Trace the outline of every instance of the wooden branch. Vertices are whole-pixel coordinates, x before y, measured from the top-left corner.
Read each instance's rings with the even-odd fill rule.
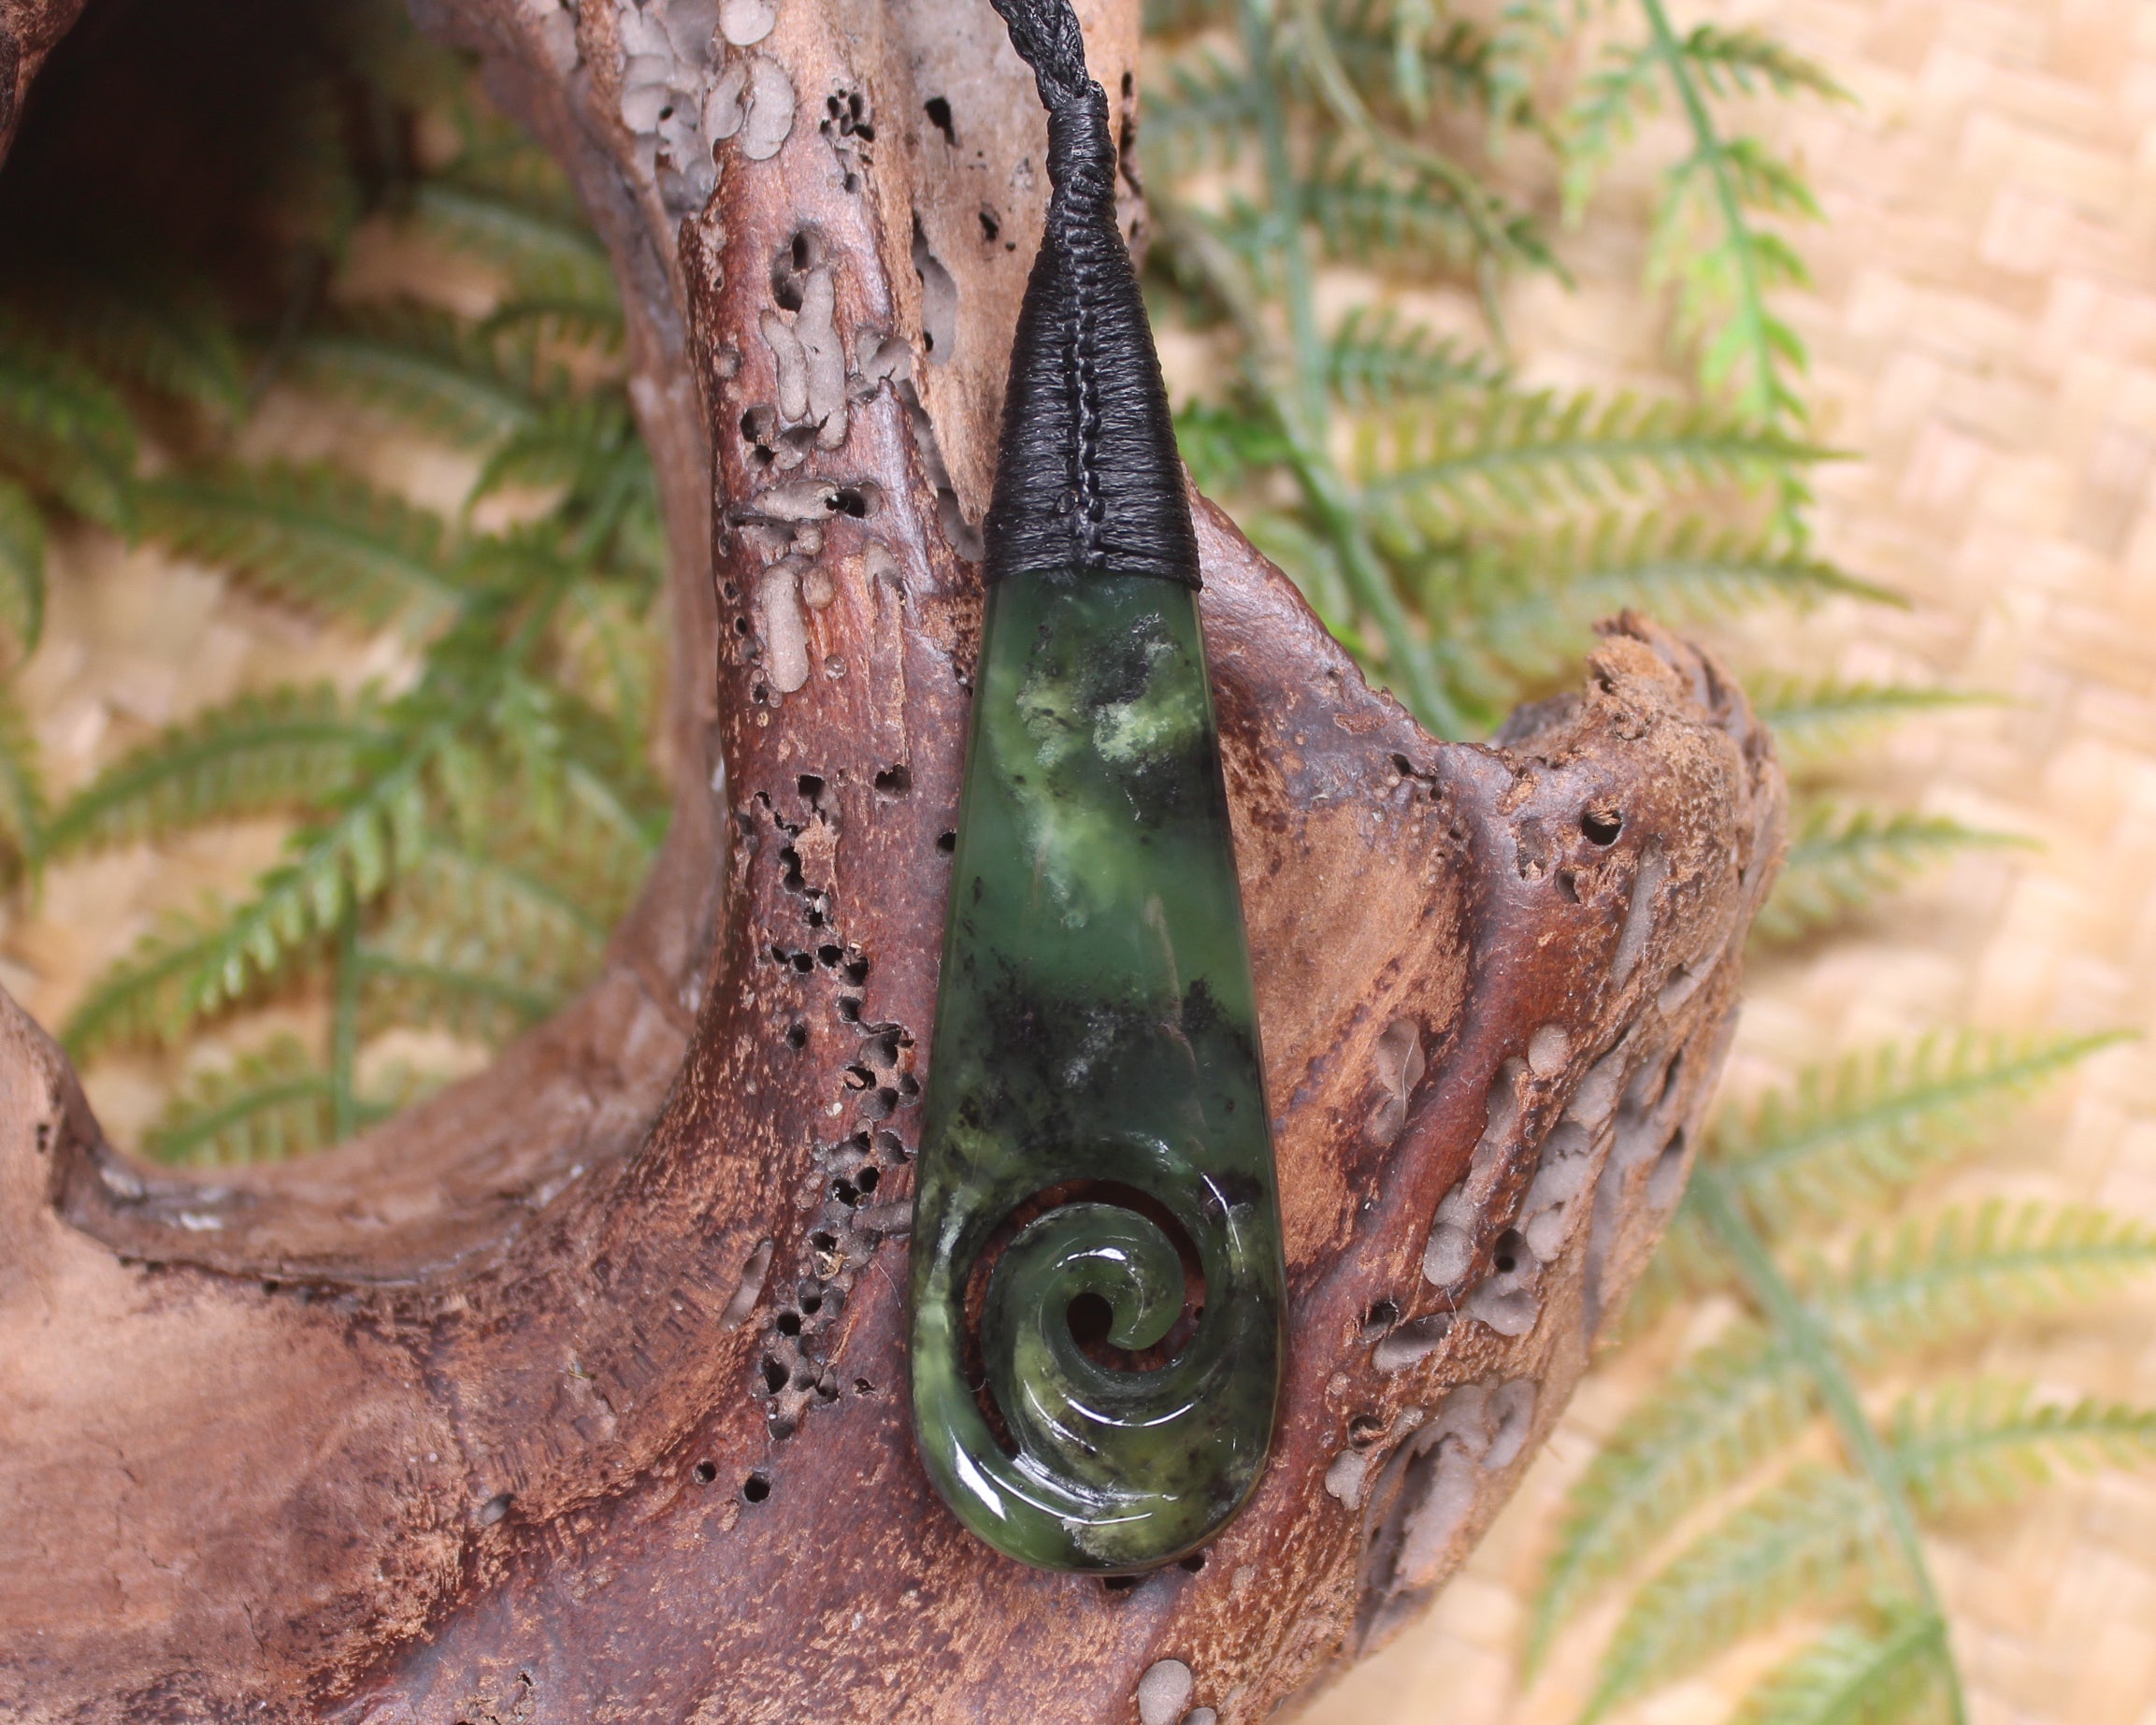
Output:
[[[672,1720],[1254,1720],[1404,1621],[1459,1562],[1548,1430],[1674,1203],[1732,1021],[1743,939],[1780,848],[1784,797],[1767,738],[1711,661],[1637,617],[1609,625],[1579,695],[1522,714],[1493,749],[1435,744],[1363,681],[1280,575],[1200,502],[1205,603],[1276,1117],[1293,1317],[1277,1454],[1252,1506],[1202,1557],[1128,1586],[1024,1570],[963,1534],[921,1475],[901,1396],[905,1229],[979,596],[965,553],[989,482],[1001,361],[1041,212],[1039,113],[986,5],[722,0],[723,55],[697,59],[696,0],[630,5],[430,0],[426,22],[483,53],[493,88],[568,164],[620,266],[631,314],[636,404],[660,465],[675,553],[682,781],[669,844],[593,990],[487,1072],[334,1154],[202,1181],[137,1169],[106,1148],[62,1057],[11,1004],[0,1035],[0,1713],[13,1719]],[[1104,0],[1087,20],[1093,65],[1128,113],[1136,7]],[[694,157],[721,130],[714,198]]]

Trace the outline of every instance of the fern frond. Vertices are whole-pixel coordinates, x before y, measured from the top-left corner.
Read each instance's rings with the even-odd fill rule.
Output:
[[[611,395],[551,402],[510,435],[490,457],[472,491],[475,503],[506,485],[563,486],[588,496],[611,494],[648,470],[648,458],[635,435],[625,401]]]
[[[119,256],[49,256],[34,261],[18,289],[29,316],[50,342],[83,361],[92,371],[108,381],[190,404],[222,425],[236,420],[247,403],[246,364],[229,310],[207,281],[169,260]]]
[[[11,472],[34,490],[57,499],[86,520],[119,529],[130,520],[130,482],[137,451],[136,426],[125,403],[93,370],[11,314],[0,313],[0,470]]]
[[[1647,48],[1606,43],[1594,68],[1583,79],[1560,124],[1563,148],[1562,207],[1566,222],[1576,223],[1613,157],[1634,135],[1640,122],[1659,109],[1661,95],[1658,62]]]
[[[504,303],[477,325],[477,334],[489,338],[539,337],[591,354],[617,355],[625,338],[625,324],[618,301],[611,297],[596,300],[564,295],[545,296],[523,295]]]
[[[1878,599],[1889,596],[1818,557],[1694,517],[1634,519],[1614,511],[1585,523],[1567,523],[1552,533],[1482,539],[1460,556],[1431,559],[1423,584],[1423,610],[1443,625],[1441,654],[1494,710],[1517,698],[1525,686],[1550,677],[1576,659],[1594,620],[1634,606],[1674,622],[1719,617],[1772,600],[1805,607],[1838,594]]]
[[[316,953],[345,914],[376,899],[396,868],[418,853],[426,823],[425,776],[451,724],[445,718],[388,734],[354,765],[352,786],[325,817],[298,831],[287,843],[287,860],[259,876],[252,895],[212,923],[187,927],[179,938],[154,938],[99,982],[70,1025],[68,1045],[81,1054],[122,1041],[171,1044],[198,1022],[248,998],[274,980],[289,977],[305,954]]]
[[[439,518],[333,469],[270,467],[160,477],[141,482],[137,493],[143,531],[179,554],[231,570],[267,597],[372,630],[395,622],[419,633],[453,614],[466,597],[454,563],[455,552]]]
[[[1530,212],[1516,208],[1462,170],[1449,178],[1402,161],[1382,159],[1367,150],[1337,148],[1315,151],[1300,187],[1300,200],[1331,255],[1367,265],[1374,256],[1412,260],[1425,268],[1439,258],[1456,265],[1473,264],[1495,244],[1505,256],[1535,267],[1551,268],[1556,264]]]
[[[1405,397],[1439,396],[1456,389],[1490,389],[1502,386],[1510,375],[1501,361],[1488,352],[1465,351],[1452,338],[1441,338],[1387,308],[1349,309],[1325,346],[1325,381],[1348,406],[1359,408],[1396,402]]]
[[[1731,1281],[1730,1268],[1693,1210],[1680,1205],[1623,1309],[1606,1318],[1596,1339],[1599,1348],[1617,1348],[1646,1331],[1678,1305],[1692,1306],[1711,1294],[1728,1290]]]
[[[410,218],[424,231],[498,270],[511,284],[515,296],[560,297],[604,304],[614,293],[611,269],[603,248],[587,227],[566,212],[523,202],[488,186],[438,179],[423,184],[414,194]]]
[[[562,394],[560,383],[542,379],[529,346],[475,332],[462,321],[431,307],[405,305],[352,311],[339,326],[307,333],[291,347],[292,363],[301,376],[389,410],[420,429],[462,444],[490,445],[528,426],[545,404]]]
[[[0,472],[0,626],[11,639],[17,654],[25,656],[35,649],[41,635],[45,603],[45,570],[46,540],[43,522],[33,496],[22,486]]]
[[[144,1137],[144,1154],[164,1164],[222,1166],[279,1159],[325,1146],[333,1138],[330,1075],[295,1037],[281,1036],[263,1049],[239,1056],[228,1070],[202,1072],[186,1091],[175,1097]]]
[[[1150,74],[1146,91],[1142,146],[1148,153],[1149,174],[1156,166],[1163,174],[1233,165],[1253,131],[1259,108],[1247,66],[1211,43],[1205,43],[1172,59],[1164,70]]]
[[[1848,92],[1821,66],[1761,32],[1749,28],[1727,29],[1709,23],[1698,25],[1684,37],[1680,50],[1710,93],[1719,96],[1753,93],[1761,84],[1782,97],[1807,93],[1841,103],[1853,100]]]
[[[1890,1421],[1890,1441],[1914,1500],[1928,1512],[2006,1503],[2053,1481],[2062,1471],[2086,1472],[2101,1466],[2144,1466],[2156,1459],[2156,1409],[2084,1399],[2072,1403],[2042,1402],[2031,1385],[1981,1378],[1901,1400]]]
[[[1744,1697],[1730,1725],[1903,1725],[1925,1718],[1925,1703],[1938,1698],[1940,1665],[1949,1657],[1944,1621],[1938,1615],[1905,1602],[1893,1602],[1870,1625],[1847,1621],[1833,1624],[1818,1640],[1769,1674]]]
[[[1782,470],[1823,458],[1828,452],[1710,408],[1631,395],[1541,392],[1465,396],[1450,411],[1378,417],[1362,428],[1357,462],[1366,507],[1379,533],[1406,546],[1448,539],[1464,522],[1482,516],[1512,518],[1642,495],[1653,481],[1670,486],[1756,482]]]
[[[661,674],[661,644],[645,602],[587,582],[572,589],[565,598],[555,636],[556,680],[566,686],[585,691],[593,708],[616,725],[625,755],[637,756],[658,721],[657,694]]]
[[[489,969],[515,972],[557,994],[597,968],[611,926],[612,903],[588,904],[547,877],[543,855],[521,860],[432,842],[401,879],[396,910],[368,950],[395,955],[453,950],[488,954]]]
[[[1972,1209],[1952,1209],[1926,1223],[1911,1221],[1887,1233],[1865,1233],[1854,1243],[1846,1268],[1839,1271],[1814,1260],[1802,1276],[1806,1296],[1849,1348],[1909,1350],[1933,1344],[1993,1320],[2047,1315],[2070,1300],[2087,1300],[2156,1269],[2156,1230],[2098,1210],[2034,1203],[2013,1207],[1992,1200]]]
[[[168,729],[105,769],[56,814],[46,836],[49,854],[63,855],[164,836],[205,824],[278,813],[317,814],[346,794],[361,754],[381,740],[367,708],[352,714],[334,687],[320,685],[242,697]]]
[[[1751,1470],[1788,1443],[1816,1411],[1816,1392],[1795,1349],[1747,1322],[1676,1372],[1617,1428],[1567,1495],[1566,1507],[1532,1606],[1526,1659],[1530,1672],[1539,1666],[1558,1631],[1603,1583],[1636,1562],[1693,1507]]]
[[[200,999],[199,984],[206,970],[222,965],[227,956],[226,925],[222,914],[170,917],[96,979],[74,1011],[62,1033],[62,1042],[79,1062],[109,1049],[123,1046],[172,1046],[223,1000],[208,1004]],[[288,947],[280,952],[276,979],[289,981],[320,970],[325,955],[319,943],[309,947]],[[264,969],[241,970],[230,999],[241,999],[259,992],[267,976]]]
[[[26,865],[34,868],[42,860],[45,845],[46,805],[38,743],[10,682],[0,678],[0,882],[14,882]]]
[[[438,182],[495,198],[564,226],[587,230],[589,225],[567,173],[527,133],[501,113],[482,104],[467,100],[461,104],[458,118],[466,147],[444,172],[435,177]]]
[[[1998,697],[1984,694],[1918,685],[1824,679],[1809,680],[1750,679],[1749,687],[1755,714],[1774,730],[1778,751],[1786,766],[1800,767],[1814,764],[1894,723],[1926,713],[1971,706],[1999,704]]]
[[[562,1003],[563,994],[492,970],[481,955],[465,963],[451,954],[406,955],[372,942],[362,950],[363,1023],[375,1029],[427,1025],[496,1048],[539,1022]]]
[[[1489,33],[1471,19],[1443,16],[1440,7],[1427,0],[1374,4],[1370,0],[1322,0],[1317,9],[1334,41],[1336,52],[1359,90],[1389,99],[1413,128],[1425,123],[1440,93],[1452,108],[1477,108],[1502,123],[1531,125],[1533,117],[1516,110],[1501,112],[1492,75],[1494,42]]]
[[[1833,1468],[1804,1465],[1708,1531],[1643,1587],[1620,1620],[1582,1720],[1596,1719],[1622,1702],[1689,1669],[1796,1608],[1842,1598],[1868,1579],[1888,1580],[1893,1562],[1884,1511],[1869,1485]]]
[[[1804,813],[1773,892],[1753,926],[1757,938],[1769,942],[1789,942],[1828,927],[1876,898],[1903,886],[1915,874],[1967,850],[2027,845],[2029,841],[2017,836],[1973,827],[1954,818],[1898,812],[1887,814],[1825,801],[1813,804]]]
[[[1877,1204],[1943,1161],[1978,1145],[2007,1111],[2093,1054],[2121,1040],[2116,1032],[2035,1039],[1963,1033],[1889,1045],[1802,1071],[1789,1088],[1768,1093],[1747,1110],[1725,1109],[1715,1124],[1710,1153],[1756,1227],[1771,1238],[1812,1218],[1834,1218]]]

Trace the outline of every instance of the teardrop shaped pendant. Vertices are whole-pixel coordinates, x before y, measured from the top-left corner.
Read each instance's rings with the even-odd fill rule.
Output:
[[[1049,102],[1055,202],[1019,328],[989,539],[988,588],[914,1198],[911,1375],[916,1435],[931,1479],[966,1525],[1006,1554],[1042,1567],[1125,1573],[1171,1561],[1208,1539],[1250,1494],[1270,1445],[1280,1376],[1284,1279],[1277,1199],[1251,971],[1198,609],[1196,550],[1162,389],[1135,280],[1114,222],[1104,95],[1087,78],[1069,0],[995,0]]]

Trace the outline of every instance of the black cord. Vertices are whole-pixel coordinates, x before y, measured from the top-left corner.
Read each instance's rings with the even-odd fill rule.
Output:
[[[988,581],[1024,571],[1146,575],[1199,585],[1197,553],[1171,421],[1141,293],[1114,213],[1116,154],[1104,92],[1086,71],[1083,36],[1070,0],[991,0],[1022,59],[1031,67],[1050,122],[1047,166],[1052,189],[1046,224],[1013,338],[996,487],[985,528]]]

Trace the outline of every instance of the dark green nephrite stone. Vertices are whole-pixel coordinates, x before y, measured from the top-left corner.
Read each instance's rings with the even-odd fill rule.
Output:
[[[911,1380],[919,1446],[935,1485],[970,1529],[1005,1553],[1039,1566],[1109,1572],[1141,1570],[1181,1557],[1220,1527],[1253,1488],[1270,1442],[1280,1373],[1284,1275],[1253,987],[1194,590],[1169,580],[1094,571],[1011,574],[989,589],[915,1192]]]

